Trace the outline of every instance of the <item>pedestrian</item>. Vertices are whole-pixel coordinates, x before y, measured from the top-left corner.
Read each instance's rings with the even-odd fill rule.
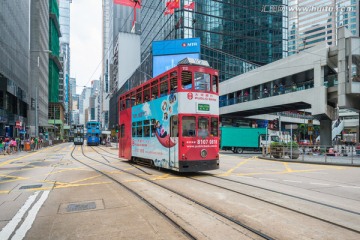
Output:
[[[21,149],[21,145],[20,147],[21,142],[20,144],[20,138],[18,137],[15,139],[17,147],[17,151],[19,151],[20,153]]]
[[[21,152],[22,151],[24,151],[24,138],[21,138],[20,145]]]
[[[34,142],[35,146],[35,150],[38,150],[38,137],[35,137]]]
[[[34,144],[34,138],[32,137],[30,141],[31,152],[32,150],[33,152],[35,147]]]
[[[10,154],[10,142],[8,138],[5,139],[4,148],[4,156],[7,152],[7,154]]]
[[[279,90],[280,94],[283,94],[284,92],[284,87],[282,83],[280,83]]]
[[[1,155],[4,151],[4,145],[3,140],[4,139],[0,138],[0,153]]]

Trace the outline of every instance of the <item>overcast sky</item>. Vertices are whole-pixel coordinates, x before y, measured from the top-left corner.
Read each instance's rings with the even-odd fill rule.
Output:
[[[73,0],[70,6],[71,11],[70,22],[70,41],[71,59],[70,76],[77,79],[77,85],[84,86],[90,86],[90,81],[96,79],[97,81],[100,77],[101,71],[101,59],[102,46],[101,42],[102,34],[102,0]],[[81,93],[83,87],[77,87],[77,93]]]

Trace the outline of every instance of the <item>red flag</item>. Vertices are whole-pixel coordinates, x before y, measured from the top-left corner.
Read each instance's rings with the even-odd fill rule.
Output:
[[[166,4],[166,8],[170,10],[171,9],[173,9],[180,8],[180,4],[179,0],[169,0]]]
[[[164,13],[164,15],[173,14],[174,14],[174,9],[166,9]]]
[[[128,6],[136,8],[141,8],[141,0],[114,0],[114,4],[120,4],[118,5]]]
[[[195,8],[195,2],[191,2],[190,4],[184,5],[184,9],[194,10]]]

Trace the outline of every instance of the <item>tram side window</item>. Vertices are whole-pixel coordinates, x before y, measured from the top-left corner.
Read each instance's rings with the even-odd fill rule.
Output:
[[[156,129],[156,120],[155,119],[151,119],[151,126],[150,124],[151,128],[151,137],[155,137]]]
[[[146,102],[150,101],[150,84],[149,84],[145,86],[144,89],[144,102]]]
[[[151,100],[156,99],[158,96],[158,91],[159,93],[158,88],[158,80],[155,80],[155,81],[151,83],[151,95],[152,93],[151,98]]]
[[[179,133],[178,135],[178,116],[174,115],[175,116],[171,116],[170,120],[171,134],[170,136],[173,137],[178,137]]]
[[[170,74],[170,92],[173,93],[177,91],[177,72],[175,71],[171,73]]]
[[[194,76],[194,80],[195,90],[206,91],[210,91],[210,74],[208,74],[200,72],[195,72]]]
[[[144,128],[143,126],[144,132],[144,137],[150,137],[150,120],[144,120]]]
[[[137,122],[137,137],[142,137],[143,135],[142,125],[142,121],[138,121],[140,122]]]
[[[192,73],[189,71],[182,71],[181,76],[181,85],[183,89],[191,89],[192,87]]]
[[[216,118],[211,118],[211,136],[218,136],[218,119]]]
[[[136,137],[136,130],[137,132],[136,126],[136,122],[133,122],[132,125],[132,137]]]
[[[212,90],[213,92],[218,93],[218,76],[214,76],[213,74],[212,79],[212,85],[213,83]]]
[[[168,81],[163,81],[162,83],[161,81],[160,88],[160,96],[164,96],[168,94]]]
[[[201,137],[207,137],[209,134],[209,122],[208,118],[204,117],[199,117],[198,122],[198,136]]]
[[[195,136],[195,130],[196,122],[196,118],[192,116],[186,116],[182,117],[182,136],[184,137],[188,137]]]

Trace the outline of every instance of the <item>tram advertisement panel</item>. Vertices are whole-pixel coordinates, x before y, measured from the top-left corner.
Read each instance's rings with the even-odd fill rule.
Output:
[[[178,94],[175,93],[135,106],[132,109],[132,150],[133,156],[149,159],[154,159],[155,166],[169,168],[178,167],[178,151],[177,146],[178,140],[177,133],[170,132],[170,121],[171,117],[178,114]]]
[[[179,98],[179,102],[181,102],[181,105],[179,105],[179,113],[185,114],[189,113],[190,114],[200,114],[219,115],[219,98],[217,95],[209,93],[193,92],[180,92],[179,94],[178,92]]]

